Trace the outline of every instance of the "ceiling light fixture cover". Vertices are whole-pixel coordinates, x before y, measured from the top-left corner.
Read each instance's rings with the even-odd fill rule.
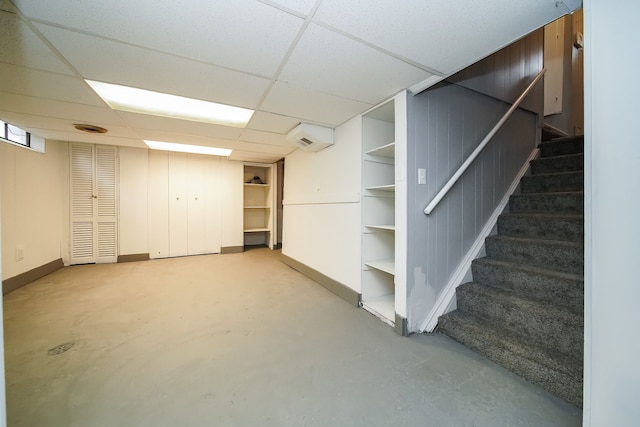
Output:
[[[90,86],[112,109],[145,114],[228,126],[244,128],[253,115],[253,110],[206,101],[130,87],[89,80],[85,80]]]
[[[145,143],[149,148],[158,150],[180,152],[210,155],[223,156],[227,157],[231,154],[232,150],[213,147],[201,146],[184,144],[167,142],[158,141],[144,140]]]

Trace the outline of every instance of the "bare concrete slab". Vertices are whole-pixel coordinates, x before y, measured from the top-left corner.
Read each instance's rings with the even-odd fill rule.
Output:
[[[330,426],[501,426],[581,426],[580,411],[443,336],[417,335],[405,339],[364,310],[356,308],[279,261],[278,254],[264,248],[240,253],[64,268],[4,296],[8,426],[17,426]]]

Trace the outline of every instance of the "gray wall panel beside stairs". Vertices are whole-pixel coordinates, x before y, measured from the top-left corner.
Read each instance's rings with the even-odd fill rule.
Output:
[[[408,254],[407,265],[412,266],[412,271],[407,271],[407,314],[409,333],[418,331],[468,252],[535,147],[539,136],[539,120],[538,113],[542,112],[541,88],[536,87],[527,101],[527,109],[519,108],[431,214],[427,217],[422,211],[498,121],[542,67],[542,33],[537,31],[445,81],[409,99],[409,117],[407,156],[408,208]],[[426,184],[417,184],[417,169],[426,169]]]

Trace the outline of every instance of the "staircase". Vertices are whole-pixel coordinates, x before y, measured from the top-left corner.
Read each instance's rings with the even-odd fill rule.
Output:
[[[509,213],[499,216],[497,235],[490,236],[485,240],[486,257],[475,260],[472,265],[473,281],[457,287],[457,309],[439,318],[438,330],[522,377],[577,406],[582,407],[583,363],[583,261],[584,257],[583,234],[583,138],[577,137],[557,139],[540,144],[540,157],[531,163],[530,173],[521,180],[521,194],[510,196]]]

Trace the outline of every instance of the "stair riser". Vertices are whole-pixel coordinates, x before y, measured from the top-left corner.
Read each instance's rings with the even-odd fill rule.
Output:
[[[538,385],[553,394],[579,407],[582,407],[582,389],[583,383],[581,373],[575,374],[565,373],[523,357],[514,357],[513,353],[508,349],[492,345],[477,334],[470,333],[461,325],[457,324],[454,318],[440,317],[439,328],[440,332],[450,337],[476,352],[483,355],[489,359],[533,383]]]
[[[512,195],[509,202],[510,212],[519,213],[541,213],[572,214],[583,214],[583,193],[551,193],[549,194],[528,194]]]
[[[531,304],[511,305],[506,301],[498,299],[491,299],[492,294],[488,295],[477,291],[480,285],[459,287],[456,295],[458,309],[483,319],[489,323],[512,331],[528,341],[536,344],[541,348],[547,351],[568,355],[580,354],[583,347],[583,320],[580,315],[558,314],[559,310],[545,309],[539,304]]]
[[[521,181],[521,189],[522,193],[538,193],[559,192],[582,191],[584,186],[583,181],[583,172],[569,172],[567,173],[536,175],[524,176]]]
[[[498,230],[499,234],[519,237],[526,237],[557,240],[568,241],[576,241],[580,242],[584,240],[583,217],[558,218],[538,217],[524,217],[512,215],[501,215],[498,220]]]
[[[553,157],[539,158],[531,161],[531,173],[535,175],[538,174],[542,174],[566,172],[577,171],[582,171],[584,167],[584,158],[583,154],[576,154],[578,155],[557,156]]]
[[[548,157],[573,154],[579,154],[584,152],[584,146],[583,139],[568,139],[566,140],[559,140],[543,143],[539,145],[541,157]]]
[[[520,296],[530,298],[537,301],[553,304],[577,314],[583,313],[583,306],[584,294],[582,281],[555,276],[546,275],[540,272],[532,272],[477,260],[472,263],[472,272],[474,282],[490,285],[513,292]]]
[[[553,269],[578,274],[583,274],[583,255],[584,251],[583,246],[569,243],[555,242],[542,240],[538,241],[517,241],[495,238],[495,236],[486,239],[485,246],[487,256],[496,259]]]

